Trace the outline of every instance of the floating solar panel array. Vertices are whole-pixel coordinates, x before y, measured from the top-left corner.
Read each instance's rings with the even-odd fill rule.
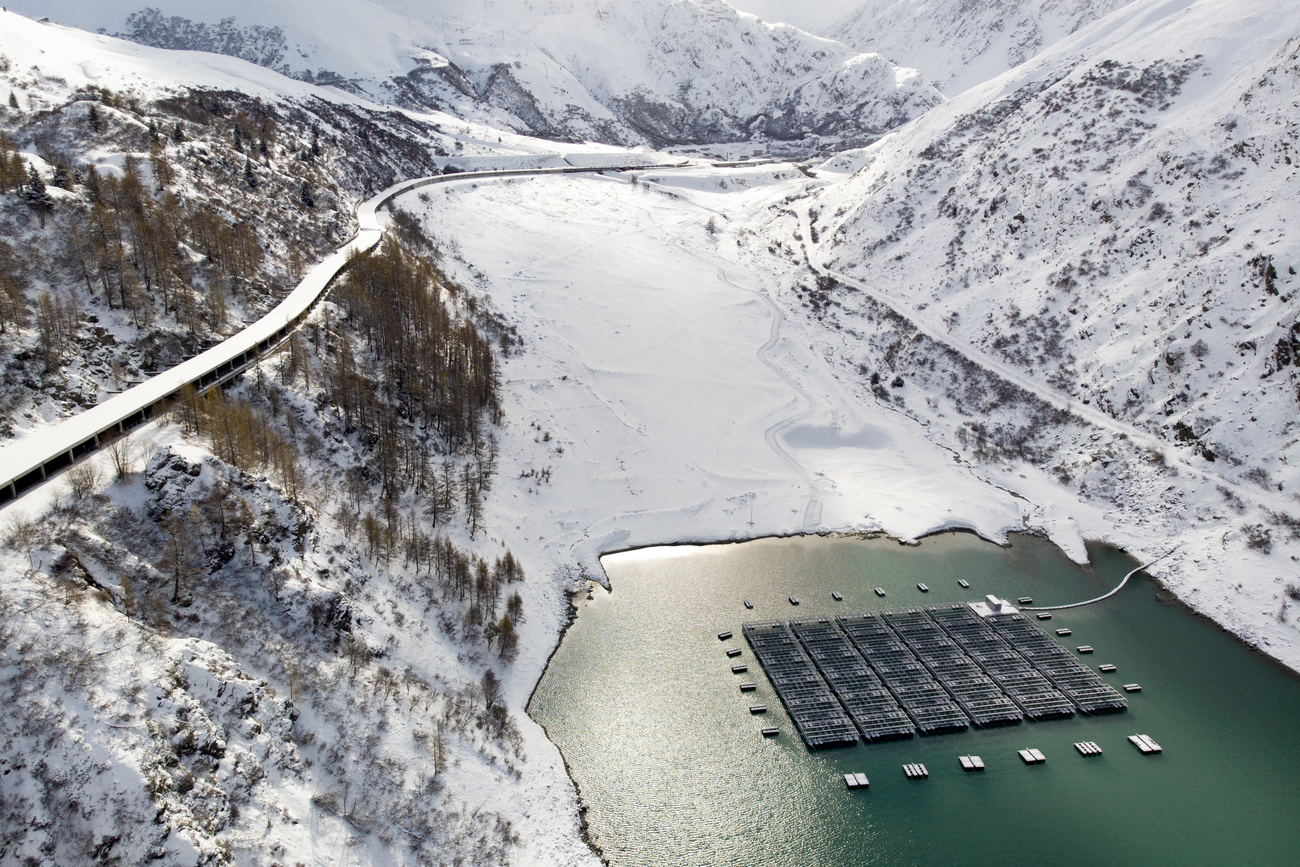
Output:
[[[983,727],[1017,724],[1023,720],[1022,712],[985,673],[930,616],[925,609],[911,609],[905,611],[884,613],[885,620],[946,689],[976,725]]]
[[[826,683],[784,623],[775,621],[743,625],[743,633],[807,746],[812,749],[855,744],[858,739],[855,727]]]
[[[1076,708],[1088,713],[1124,710],[1128,701],[1027,618],[1006,610],[983,617],[967,603],[874,613],[744,624],[743,633],[809,748],[855,744],[858,732],[868,741],[963,730],[973,724],[984,727],[1072,716]]]

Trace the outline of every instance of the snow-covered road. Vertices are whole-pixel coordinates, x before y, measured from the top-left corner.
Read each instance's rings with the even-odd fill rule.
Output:
[[[1064,410],[1094,426],[1164,455],[1166,461],[1193,478],[1206,480],[1230,492],[1241,501],[1262,505],[1278,513],[1287,513],[1295,508],[1295,499],[1255,485],[1244,485],[1221,473],[1201,458],[1187,459],[1185,449],[1147,431],[1122,421],[1079,400],[1064,394],[959,338],[919,311],[903,304],[878,287],[827,266],[821,253],[821,245],[813,242],[809,212],[806,206],[799,214],[803,250],[809,266],[815,271],[861,291],[877,303],[895,313],[936,344],[946,347],[984,370],[1055,407]]]
[[[378,211],[399,196],[456,178],[469,178],[476,182],[537,174],[542,175],[595,173],[618,168],[615,160],[604,166],[595,160],[591,165],[482,171],[412,179],[395,184],[357,206],[357,233],[346,243],[309,270],[297,286],[269,313],[206,351],[140,383],[98,405],[56,425],[5,444],[0,451],[0,509],[22,495],[163,410],[185,385],[207,388],[230,379],[282,345],[290,333],[302,323],[352,257],[375,248],[384,234]]]

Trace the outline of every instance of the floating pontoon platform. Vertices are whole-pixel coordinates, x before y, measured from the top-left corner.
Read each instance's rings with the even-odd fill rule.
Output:
[[[1162,752],[1162,748],[1149,735],[1142,734],[1129,735],[1128,740],[1132,743],[1144,754],[1154,754]]]
[[[924,764],[918,763],[911,763],[902,765],[905,775],[910,779],[923,779],[929,776],[928,770]]]

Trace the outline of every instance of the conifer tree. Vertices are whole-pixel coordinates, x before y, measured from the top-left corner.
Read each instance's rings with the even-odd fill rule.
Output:
[[[303,181],[300,190],[300,202],[302,206],[309,209],[314,208],[314,200],[311,193],[311,188],[307,181]]]
[[[87,165],[85,170],[84,179],[84,183],[87,193],[88,198],[92,203],[97,204],[101,202],[101,196],[98,171],[92,166]]]
[[[9,97],[9,106],[14,109],[19,109],[19,104],[15,92],[11,90]]]
[[[41,227],[44,228],[46,215],[53,207],[53,201],[49,195],[44,182],[34,166],[29,166],[27,188],[23,197],[28,205],[39,215]]]
[[[258,184],[258,180],[252,166],[251,158],[246,158],[244,170],[244,181],[247,187],[251,190],[257,189]]]
[[[21,264],[16,257],[12,245],[0,240],[0,333],[4,333],[8,325],[21,327],[27,323],[27,303],[25,293],[27,281]]]

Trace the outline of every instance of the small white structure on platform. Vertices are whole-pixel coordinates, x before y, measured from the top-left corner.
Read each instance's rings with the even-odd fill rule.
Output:
[[[988,617],[995,614],[1011,614],[1018,613],[1018,609],[1007,600],[999,598],[992,594],[987,594],[984,601],[971,603],[969,607],[982,617]]]

